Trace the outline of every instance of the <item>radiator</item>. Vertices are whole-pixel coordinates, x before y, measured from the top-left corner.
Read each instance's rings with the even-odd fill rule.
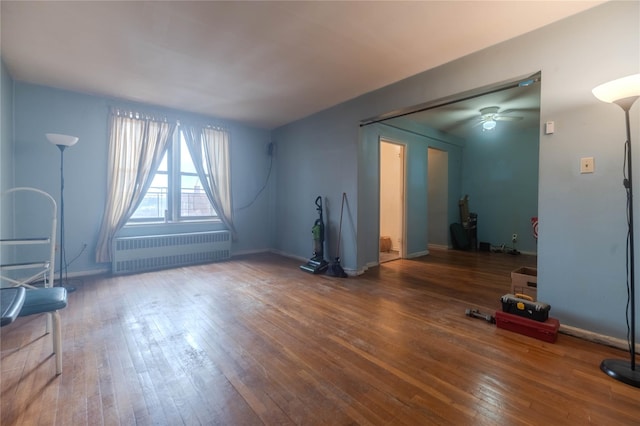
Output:
[[[134,237],[119,237],[114,239],[113,247],[112,274],[125,274],[155,270],[217,261],[230,258],[231,237],[229,231],[212,231],[208,232],[185,233]]]

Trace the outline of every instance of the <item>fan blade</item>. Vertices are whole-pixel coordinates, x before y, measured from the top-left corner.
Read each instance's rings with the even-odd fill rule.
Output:
[[[499,115],[519,114],[526,113],[524,114],[530,113],[534,113],[539,112],[539,107],[534,107],[536,108],[517,108],[509,109],[502,111],[500,111]]]
[[[523,117],[513,116],[506,116],[498,115],[494,117],[494,120],[499,121],[515,121],[522,120]]]

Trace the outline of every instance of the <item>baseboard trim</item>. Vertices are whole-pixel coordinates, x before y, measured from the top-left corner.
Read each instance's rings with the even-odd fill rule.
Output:
[[[561,324],[559,331],[561,333],[573,336],[596,343],[601,344],[625,351],[629,351],[629,346],[627,340],[612,337],[587,330],[571,326]],[[640,352],[640,344],[636,344],[636,352]]]
[[[425,250],[408,254],[407,254],[406,258],[409,259],[425,256],[429,254],[429,249]]]
[[[267,249],[263,249],[245,250],[233,251],[231,254],[231,259],[235,256],[240,256],[264,253],[275,252],[271,249],[265,248]]]
[[[297,260],[301,262],[305,263],[310,259],[295,255],[294,255],[290,253],[275,249],[269,249],[271,250],[266,250],[266,251],[285,257]]]

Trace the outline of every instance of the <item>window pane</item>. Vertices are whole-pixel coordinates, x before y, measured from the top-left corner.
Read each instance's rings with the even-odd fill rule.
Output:
[[[165,211],[168,207],[167,195],[168,191],[168,178],[166,174],[161,173],[157,173],[154,178],[152,183],[141,203],[132,217],[132,219],[164,219]]]
[[[141,203],[134,214],[132,215],[131,219],[164,220],[165,212],[168,208],[168,192],[167,153],[165,153],[151,184]]]
[[[199,179],[196,175],[181,174],[181,197],[180,216],[185,217],[210,216],[216,216],[216,212],[211,205]]]
[[[158,167],[157,171],[162,172],[168,172],[168,168],[167,164],[168,160],[167,161],[168,156],[166,151],[165,153],[162,160]]]
[[[196,170],[184,138],[181,131],[180,134],[180,171],[184,173],[196,173]]]
[[[216,212],[211,205],[198,176],[192,159],[182,133],[180,133],[180,152],[181,192],[180,215],[182,217],[216,216]]]

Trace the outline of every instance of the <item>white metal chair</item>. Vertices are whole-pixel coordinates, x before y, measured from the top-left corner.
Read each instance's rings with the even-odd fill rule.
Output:
[[[56,374],[62,374],[62,346],[60,316],[59,311],[67,306],[67,293],[65,288],[59,287],[53,288],[54,279],[57,218],[57,203],[51,195],[37,188],[25,187],[16,187],[6,191],[0,195],[2,214],[12,210],[13,223],[27,215],[28,202],[33,203],[34,208],[51,209],[41,215],[52,222],[50,230],[47,223],[40,227],[47,235],[16,235],[14,230],[1,229],[0,246],[3,250],[0,268],[0,279],[3,287],[6,281],[11,287],[22,286],[27,288],[24,303],[18,315],[20,317],[38,314],[47,314],[46,332],[52,334],[53,350],[56,356]],[[44,289],[32,285],[41,280],[43,281]],[[7,256],[12,262],[3,262]],[[26,229],[24,224],[21,229]],[[4,238],[8,235],[12,238]]]

